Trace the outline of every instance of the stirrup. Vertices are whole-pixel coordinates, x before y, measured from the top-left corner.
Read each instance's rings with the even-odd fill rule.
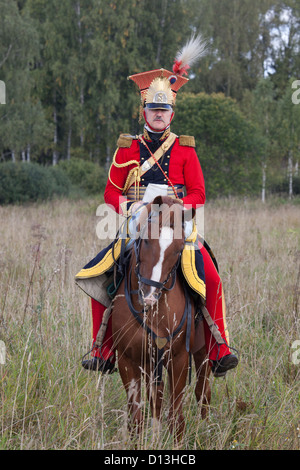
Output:
[[[99,372],[111,374],[117,371],[117,370],[114,365],[114,363],[112,363],[110,359],[105,360],[103,357],[98,357],[96,356],[89,359],[85,359],[85,357],[91,353],[94,349],[94,346],[92,349],[85,354],[82,358],[82,367],[87,370],[99,371]]]
[[[87,370],[98,371],[98,372],[111,374],[117,371],[117,370],[114,366],[114,364],[109,360],[104,361],[101,358],[95,357],[92,358],[87,360],[82,361],[82,367]]]
[[[233,354],[229,354],[229,355],[224,356],[218,360],[212,360],[212,372],[215,378],[216,377],[222,377],[226,375],[227,371],[232,369],[236,367],[237,366],[239,361],[238,360],[237,356]]]

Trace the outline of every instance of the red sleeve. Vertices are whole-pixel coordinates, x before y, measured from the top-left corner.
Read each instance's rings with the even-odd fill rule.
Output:
[[[126,196],[123,195],[123,189],[126,182],[129,171],[136,166],[133,164],[121,167],[116,167],[113,162],[109,171],[108,179],[104,193],[104,199],[106,203],[114,207],[117,213],[122,213],[122,209],[119,205],[127,200]],[[126,163],[134,159],[138,164],[140,160],[138,146],[137,142],[133,141],[133,142],[130,148],[119,148],[115,157],[115,163],[120,164]]]
[[[179,140],[177,139],[171,152],[171,155],[169,169],[169,176],[173,184],[181,184],[185,186],[186,190],[186,195],[183,199],[183,203],[191,205],[195,208],[205,203],[205,186],[204,179],[200,163],[195,150],[194,147],[181,145],[179,144]]]
[[[185,164],[183,169],[185,186],[186,188],[186,195],[183,199],[183,203],[191,205],[195,208],[200,205],[204,205],[205,201],[205,185],[204,178],[201,166],[195,150],[193,148],[189,148],[189,152],[187,152]]]

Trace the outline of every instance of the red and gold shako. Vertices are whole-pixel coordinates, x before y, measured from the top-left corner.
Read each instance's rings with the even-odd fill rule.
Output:
[[[188,74],[188,69],[206,53],[206,43],[199,34],[196,38],[194,34],[185,45],[177,54],[174,60],[173,68],[172,72],[163,68],[150,71],[144,72],[129,76],[128,78],[134,81],[140,89],[142,106],[153,109],[173,109],[175,103],[178,90],[190,80],[183,76]]]
[[[143,107],[154,109],[172,109],[175,104],[177,91],[188,81],[188,79],[175,74],[163,68],[141,73],[130,76],[129,79],[133,80],[138,86],[140,90],[142,103]]]

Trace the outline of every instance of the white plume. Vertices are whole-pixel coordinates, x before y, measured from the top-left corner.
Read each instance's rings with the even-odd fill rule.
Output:
[[[177,54],[176,53],[175,61],[180,64],[180,68],[190,67],[204,56],[206,55],[207,51],[207,41],[204,40],[201,34],[197,35],[197,37],[194,33],[191,37]]]

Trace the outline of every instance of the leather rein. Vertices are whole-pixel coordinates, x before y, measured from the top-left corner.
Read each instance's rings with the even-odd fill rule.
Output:
[[[171,291],[175,286],[177,275],[177,269],[180,263],[181,258],[181,254],[165,280],[162,282],[158,282],[141,276],[139,268],[140,268],[140,252],[142,239],[140,237],[134,241],[134,248],[136,259],[136,264],[134,270],[136,276],[137,276],[139,288],[138,290],[132,290],[131,285],[132,265],[129,269],[125,269],[125,287],[125,297],[129,308],[134,317],[138,322],[153,339],[158,349],[158,357],[154,372],[155,379],[159,384],[162,379],[162,371],[163,363],[162,361],[166,344],[179,333],[187,319],[186,346],[187,352],[190,352],[190,342],[192,319],[191,298],[184,283],[185,299],[185,307],[183,315],[177,328],[166,337],[160,337],[146,324],[147,316],[146,314],[150,307],[144,305],[141,310],[136,310],[133,305],[132,299],[132,295],[138,295],[141,288],[141,283],[154,287],[159,290],[157,301],[158,303],[163,291]],[[170,287],[167,288],[166,285],[172,277],[172,281]],[[150,215],[148,219],[149,222]]]

